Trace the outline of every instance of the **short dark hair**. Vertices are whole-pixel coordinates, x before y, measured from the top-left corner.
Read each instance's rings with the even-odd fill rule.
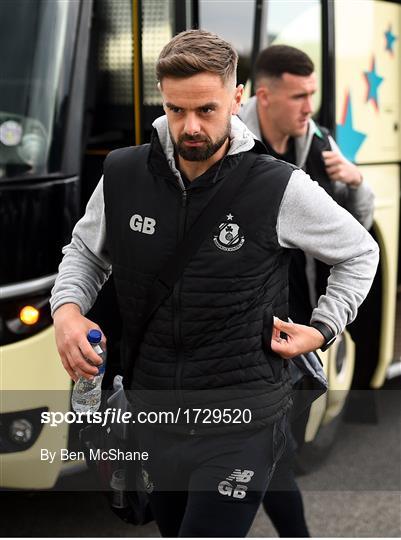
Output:
[[[255,66],[255,79],[257,81],[264,77],[279,78],[285,73],[301,76],[310,76],[314,71],[314,63],[308,55],[299,49],[286,45],[273,45],[266,48],[260,52],[257,58]]]
[[[159,56],[156,67],[156,73],[159,83],[165,77],[184,78],[205,72],[213,73],[221,77],[224,84],[233,77],[235,78],[238,60],[238,54],[232,45],[215,34],[202,30],[201,29],[184,31],[172,38],[164,47]]]

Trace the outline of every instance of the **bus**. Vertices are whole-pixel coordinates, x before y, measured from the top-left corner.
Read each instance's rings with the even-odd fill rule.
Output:
[[[400,319],[399,228],[401,145],[400,70],[401,5],[397,2],[374,0],[351,2],[324,0],[287,1],[246,0],[229,3],[217,0],[1,0],[0,5],[0,218],[1,222],[0,311],[0,489],[51,489],[62,475],[75,471],[76,463],[55,459],[51,465],[41,460],[40,448],[55,451],[76,446],[76,425],[61,424],[56,429],[40,421],[43,411],[69,411],[72,385],[58,358],[48,302],[61,257],[61,248],[69,242],[72,229],[102,173],[102,162],[109,151],[118,147],[140,144],[149,140],[153,120],[163,112],[153,69],[161,48],[176,32],[197,27],[215,32],[236,45],[240,58],[238,76],[250,96],[253,89],[253,65],[259,50],[271,43],[286,43],[303,49],[313,58],[320,83],[316,104],[316,118],[333,132],[344,154],[359,165],[376,196],[373,233],[381,248],[380,267],[362,321],[366,329],[364,339],[356,346],[347,331],[322,357],[330,386],[329,392],[314,403],[303,437],[300,456],[322,447],[318,440],[331,440],[351,390],[380,389],[387,376],[401,373]],[[107,386],[118,369],[119,316],[111,277],[88,316],[98,322],[108,336],[109,372],[104,380]],[[398,289],[398,323],[396,331]]]

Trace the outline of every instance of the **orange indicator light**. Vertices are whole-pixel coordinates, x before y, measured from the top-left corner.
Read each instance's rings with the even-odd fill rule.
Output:
[[[21,322],[22,322],[27,325],[32,325],[36,324],[39,319],[39,312],[35,307],[31,306],[26,306],[21,309],[19,317],[20,317]]]

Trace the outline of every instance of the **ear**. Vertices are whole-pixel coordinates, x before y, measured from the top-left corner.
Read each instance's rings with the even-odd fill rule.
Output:
[[[161,94],[162,100],[162,106],[164,111],[166,112],[166,109],[163,97],[162,88],[161,83],[159,82],[157,82],[157,88],[160,94]]]
[[[241,84],[236,87],[234,95],[231,109],[231,113],[232,115],[236,115],[240,109],[242,97],[244,92],[244,86]]]
[[[258,102],[262,107],[266,107],[269,105],[270,101],[270,91],[268,87],[264,85],[262,85],[257,88],[255,94],[257,97]]]

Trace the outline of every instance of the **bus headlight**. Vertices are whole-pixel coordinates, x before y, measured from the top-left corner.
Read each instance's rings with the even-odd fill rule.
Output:
[[[48,407],[40,407],[40,408],[17,411],[9,413],[0,413],[0,461],[1,459],[1,454],[8,453],[12,453],[25,451],[34,445],[41,433],[44,425],[40,422],[42,413],[48,411]]]
[[[9,432],[10,439],[14,442],[19,444],[20,443],[24,444],[29,442],[31,440],[33,433],[33,426],[31,422],[25,418],[20,418],[12,421],[10,425]]]

